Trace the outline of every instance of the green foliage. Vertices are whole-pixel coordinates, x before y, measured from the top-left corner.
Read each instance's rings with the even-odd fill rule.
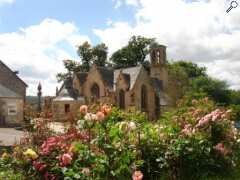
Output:
[[[90,44],[88,42],[84,42],[83,44],[79,46],[77,52],[79,56],[80,57],[82,62],[82,66],[85,71],[88,71],[90,67],[90,64],[92,60],[93,56],[92,52],[92,48]]]
[[[199,101],[195,100],[183,99],[178,103],[177,109],[165,113],[161,121],[154,124],[145,124],[141,132],[141,146],[142,158],[145,162],[142,169],[145,178],[150,179],[172,179],[226,179],[224,178],[234,179],[236,174],[240,171],[235,172],[239,166],[240,158],[239,149],[239,132],[236,130],[225,111],[217,109],[213,102],[208,100],[209,99],[205,98]],[[224,146],[218,149],[219,146]]]
[[[198,180],[209,179],[238,179],[239,175],[240,159],[240,133],[235,127],[229,112],[223,108],[219,109],[214,102],[206,98],[196,100],[188,95],[177,103],[177,108],[163,114],[163,116],[159,121],[151,122],[146,120],[145,115],[139,112],[124,112],[120,111],[116,108],[110,108],[106,106],[99,107],[95,106],[93,111],[86,114],[83,107],[79,111],[84,114],[79,115],[77,125],[71,127],[68,132],[60,135],[48,135],[42,143],[27,144],[20,148],[15,148],[13,155],[3,156],[0,160],[0,170],[4,167],[4,171],[19,172],[30,179],[34,177],[40,179],[47,175],[49,178],[95,180],[112,179],[121,180],[123,179],[130,180],[134,171],[139,170],[143,173],[145,179],[153,180],[158,179],[162,180],[169,179],[173,180],[190,179]]]
[[[92,48],[93,59],[93,63],[97,65],[98,66],[102,67],[106,66],[107,60],[108,47],[103,43],[99,44]]]
[[[116,68],[127,67],[135,66],[139,64],[143,64],[145,61],[146,55],[149,53],[150,47],[154,42],[156,45],[155,39],[142,37],[143,36],[133,36],[129,41],[127,45],[124,47],[118,50],[114,53],[113,54],[110,59],[114,64],[114,65]]]
[[[207,76],[206,72],[206,68],[204,67],[200,67],[196,64],[188,61],[178,61],[174,63],[173,62],[172,66],[179,67],[181,67],[183,70],[187,75],[189,79],[196,78],[202,76]]]
[[[215,101],[215,102],[223,104],[229,104],[231,100],[230,101],[229,91],[226,82],[215,79],[208,77],[204,76],[200,76],[192,80],[190,85],[191,89],[190,91],[195,92],[203,92],[205,93]]]
[[[186,95],[197,98],[198,95],[200,98],[204,96],[208,96],[213,100],[220,105],[229,106],[227,105],[236,104],[234,105],[240,104],[240,92],[235,90],[230,90],[226,82],[216,79],[209,77],[206,73],[206,67],[200,67],[196,64],[186,61],[178,61],[168,64],[169,78],[169,86],[168,91],[174,102]]]
[[[69,77],[72,77],[73,73],[76,72],[88,72],[92,64],[96,64],[98,66],[106,66],[107,64],[107,59],[108,47],[103,43],[97,45],[92,47],[88,42],[84,42],[83,44],[79,46],[77,52],[79,56],[81,59],[81,63],[76,61],[71,60],[67,60],[63,61],[65,69],[67,70],[67,73],[58,73],[57,76],[58,82],[59,82],[63,81]]]

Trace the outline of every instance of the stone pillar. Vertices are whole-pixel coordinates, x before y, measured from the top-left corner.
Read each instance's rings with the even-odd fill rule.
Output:
[[[38,95],[37,93],[38,97],[38,108],[37,109],[39,113],[40,113],[42,109],[41,107],[41,103],[42,91],[41,93],[42,88],[41,83],[39,83],[38,88]]]

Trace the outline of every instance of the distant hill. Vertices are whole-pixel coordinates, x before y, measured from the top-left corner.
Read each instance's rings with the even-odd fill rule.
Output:
[[[31,105],[36,104],[38,103],[38,97],[36,96],[27,96],[26,98],[26,102],[29,104],[33,104]]]

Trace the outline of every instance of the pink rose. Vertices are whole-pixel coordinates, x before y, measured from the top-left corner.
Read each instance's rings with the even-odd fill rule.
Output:
[[[45,164],[38,161],[34,161],[33,163],[33,167],[38,171],[41,172],[45,170],[46,166]]]
[[[61,158],[63,166],[67,166],[67,165],[71,164],[72,158],[72,156],[68,153],[64,153],[66,154],[63,154]]]
[[[225,155],[227,152],[223,143],[219,143],[212,148],[214,149],[218,152],[223,155]]]
[[[135,171],[133,175],[132,174],[132,179],[135,180],[142,180],[143,179],[143,175],[141,171]]]
[[[80,108],[80,113],[85,115],[88,111],[88,106],[84,105],[83,104]]]
[[[100,122],[102,122],[105,118],[105,117],[104,113],[99,111],[99,112],[96,113],[96,120]]]

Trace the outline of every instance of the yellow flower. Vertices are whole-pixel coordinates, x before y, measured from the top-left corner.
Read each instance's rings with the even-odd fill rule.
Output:
[[[9,158],[9,154],[5,152],[5,153],[2,154],[2,158],[3,160],[7,160]]]
[[[38,158],[38,156],[36,152],[31,149],[26,149],[28,150],[23,153],[23,154],[28,157],[29,157],[34,160]]]

